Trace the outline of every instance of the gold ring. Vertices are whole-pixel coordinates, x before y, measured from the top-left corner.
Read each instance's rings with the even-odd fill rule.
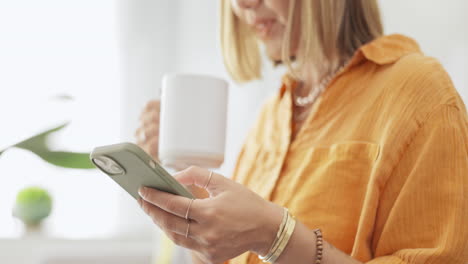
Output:
[[[185,236],[187,239],[189,235],[190,225],[190,220],[187,220],[187,227]]]
[[[192,204],[194,200],[195,199],[191,199],[190,203],[189,204],[185,215],[185,219],[188,220],[189,220],[189,214]]]
[[[207,188],[210,182],[213,175],[213,171],[210,171],[210,174],[208,179],[204,187],[204,189],[208,189]]]

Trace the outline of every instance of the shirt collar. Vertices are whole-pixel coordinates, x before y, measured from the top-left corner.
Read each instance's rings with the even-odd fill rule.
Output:
[[[377,39],[361,47],[357,52],[354,57],[358,56],[360,52],[365,59],[366,59],[380,65],[390,64],[396,62],[401,58],[411,53],[421,53],[420,48],[416,41],[410,38],[403,35],[397,34],[392,35],[384,36]]]
[[[389,35],[380,37],[364,45],[357,50],[351,59],[347,68],[345,71],[354,66],[360,64],[365,61],[369,61],[379,65],[384,65],[393,63],[405,56],[412,53],[422,53],[419,46],[415,40],[406,36],[398,34]],[[280,90],[281,97],[287,89],[290,89],[296,85],[296,82],[293,77],[288,74],[284,75],[282,80],[283,84]]]

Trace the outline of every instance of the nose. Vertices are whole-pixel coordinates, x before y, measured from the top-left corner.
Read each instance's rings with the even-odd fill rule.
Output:
[[[254,9],[259,6],[262,0],[233,0],[236,1],[238,6],[243,9]]]

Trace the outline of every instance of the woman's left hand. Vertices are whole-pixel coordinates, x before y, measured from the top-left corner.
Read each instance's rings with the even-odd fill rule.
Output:
[[[220,263],[237,256],[247,251],[251,251],[261,255],[266,255],[275,237],[283,215],[282,208],[262,198],[242,185],[213,172],[212,178],[209,180],[210,171],[196,167],[191,167],[174,175],[179,182],[185,185],[194,185],[205,189],[211,197],[204,199],[195,199],[191,204],[191,199],[145,187],[140,189],[140,206],[167,235],[177,245],[194,250],[201,259],[208,263]],[[187,212],[189,220],[185,219]]]

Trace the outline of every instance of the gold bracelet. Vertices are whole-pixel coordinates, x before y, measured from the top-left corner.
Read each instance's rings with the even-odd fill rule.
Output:
[[[280,243],[277,249],[274,253],[271,258],[267,260],[268,262],[273,263],[278,259],[286,247],[295,229],[296,221],[294,217],[290,216],[289,215],[288,221],[285,232],[286,234],[283,238],[279,243]]]
[[[274,246],[267,256],[266,255],[262,262],[270,262],[271,259],[273,255],[278,249],[280,247],[281,241],[283,241],[285,236],[287,235],[287,229],[290,217],[289,213],[287,213],[286,221],[283,229],[279,238],[276,242]]]
[[[271,246],[269,252],[264,256],[259,256],[259,257],[263,262],[267,262],[265,261],[270,258],[278,246],[278,240],[279,242],[284,235],[284,232],[289,215],[288,210],[289,209],[285,208],[283,210],[283,216],[282,221],[279,228],[274,241]]]

